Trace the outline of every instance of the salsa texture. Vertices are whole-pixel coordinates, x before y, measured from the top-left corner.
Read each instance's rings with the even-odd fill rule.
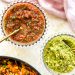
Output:
[[[17,3],[13,5],[9,8],[8,9],[4,15],[3,17],[3,21],[4,29],[6,34],[9,34],[15,30],[21,28],[19,27],[23,28],[17,33],[11,36],[10,38],[15,41],[26,44],[35,42],[36,41],[41,37],[44,32],[45,26],[45,19],[44,15],[40,9],[34,5],[30,3],[26,2],[24,3]]]
[[[54,70],[54,71],[62,73],[66,73],[72,71],[75,67],[75,38],[71,36],[67,35],[60,35],[58,36],[57,36],[48,41],[45,47],[44,46],[43,58],[45,65],[50,69]]]
[[[0,75],[40,75],[38,73],[26,64],[22,63],[21,63],[18,61],[12,59],[6,58],[0,58]]]

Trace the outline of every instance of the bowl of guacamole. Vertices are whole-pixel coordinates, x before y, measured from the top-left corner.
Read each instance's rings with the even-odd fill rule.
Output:
[[[43,61],[45,65],[48,69],[49,70],[53,70],[54,72],[61,73],[68,73],[75,69],[75,38],[74,37],[70,35],[67,35],[63,34],[65,35],[60,35],[56,36],[48,41],[45,46],[43,52]]]

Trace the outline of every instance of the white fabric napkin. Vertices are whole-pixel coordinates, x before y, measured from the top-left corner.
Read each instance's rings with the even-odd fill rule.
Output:
[[[64,5],[63,4],[64,0],[38,0],[39,4],[50,13],[52,13],[52,14],[62,18],[65,19],[66,17],[64,11]]]
[[[75,0],[38,0],[39,4],[45,9],[49,12],[61,18],[66,19],[67,19],[70,25],[72,30],[75,31]],[[63,9],[65,10],[62,10]]]
[[[75,0],[64,0],[64,6],[65,12],[67,19],[70,24],[70,26],[71,26],[73,31],[75,31]]]

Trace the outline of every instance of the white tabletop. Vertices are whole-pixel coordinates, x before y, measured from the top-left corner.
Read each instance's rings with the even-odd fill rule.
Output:
[[[40,40],[41,41],[39,41],[33,45],[29,46],[26,47],[26,46],[23,47],[15,45],[8,41],[4,41],[1,43],[0,44],[0,55],[10,56],[18,58],[28,63],[37,69],[41,74],[42,75],[52,75],[45,67],[42,60],[42,56],[43,46],[45,45],[46,41],[47,40],[52,37],[59,34],[69,34],[74,35],[74,31],[73,33],[72,30],[70,28],[69,23],[68,25],[67,21],[61,19],[48,14],[49,13],[45,12],[46,14],[46,19],[47,23],[46,27],[47,25],[45,33],[43,36]],[[1,21],[1,16],[3,12],[3,11],[7,5],[7,4],[0,1],[0,19]],[[1,29],[0,30],[0,38],[4,37],[3,36],[3,33]]]

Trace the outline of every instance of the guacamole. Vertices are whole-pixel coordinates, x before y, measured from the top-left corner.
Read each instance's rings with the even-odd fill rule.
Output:
[[[43,60],[45,64],[47,67],[48,68],[53,70],[57,72],[64,73],[69,72],[73,70],[75,66],[75,38],[71,36],[67,35],[60,35],[58,36],[57,36],[48,41],[45,47],[44,46],[43,56]]]

